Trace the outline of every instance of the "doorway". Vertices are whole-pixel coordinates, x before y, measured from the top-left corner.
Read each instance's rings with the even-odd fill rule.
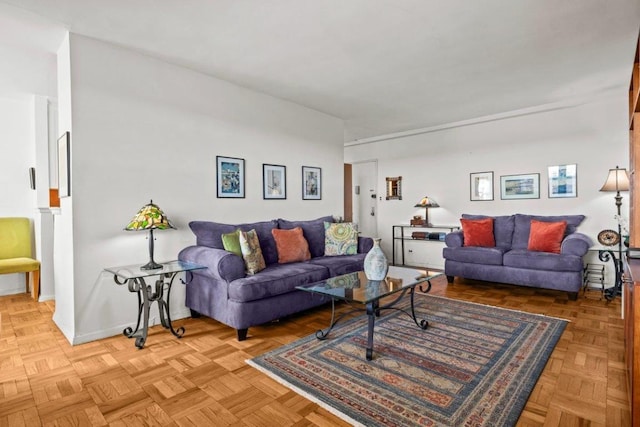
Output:
[[[377,189],[377,160],[352,163],[352,184],[351,189],[353,201],[353,222],[358,223],[358,229],[362,236],[377,237],[378,235],[377,219],[378,213],[377,202],[378,198]]]

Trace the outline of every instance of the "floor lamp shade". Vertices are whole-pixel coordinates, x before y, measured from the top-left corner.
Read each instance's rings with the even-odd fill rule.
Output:
[[[142,207],[125,228],[128,231],[149,231],[149,262],[140,268],[146,270],[161,269],[162,265],[155,262],[153,257],[154,253],[154,242],[153,231],[156,229],[162,230],[167,229],[175,229],[175,228],[161,209],[150,200],[150,203]]]
[[[600,191],[628,191],[630,187],[629,178],[626,169],[617,167],[614,169],[610,169],[606,180]]]
[[[620,210],[622,197],[620,194],[620,191],[629,191],[630,185],[629,178],[626,169],[617,167],[614,169],[610,169],[607,177],[605,182],[600,191],[611,192],[617,192],[615,197],[617,209],[617,214],[620,215],[621,214]]]

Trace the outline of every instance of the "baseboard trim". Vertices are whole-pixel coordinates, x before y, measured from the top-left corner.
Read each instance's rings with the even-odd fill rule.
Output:
[[[135,318],[132,322],[84,334],[79,334],[74,336],[72,342],[71,340],[72,345],[77,345],[99,340],[102,339],[122,335],[124,329],[128,327],[134,327]],[[184,308],[184,309],[171,313],[171,317],[172,321],[190,317],[192,317],[188,308]],[[161,324],[160,318],[158,314],[149,317],[149,327]]]

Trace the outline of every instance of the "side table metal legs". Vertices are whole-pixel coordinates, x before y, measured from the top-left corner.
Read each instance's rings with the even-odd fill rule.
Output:
[[[120,285],[127,284],[129,292],[137,293],[138,299],[138,310],[137,321],[135,329],[128,327],[123,330],[123,335],[129,338],[136,338],[135,345],[141,350],[144,346],[147,338],[148,332],[150,308],[153,302],[157,302],[160,319],[162,325],[165,329],[169,329],[175,337],[181,338],[185,331],[184,327],[181,327],[176,330],[173,328],[170,313],[170,297],[171,287],[177,273],[169,273],[161,275],[154,285],[147,285],[143,277],[128,279],[123,282],[118,281],[118,276],[114,276],[114,281]],[[164,294],[165,285],[167,286],[166,299]]]

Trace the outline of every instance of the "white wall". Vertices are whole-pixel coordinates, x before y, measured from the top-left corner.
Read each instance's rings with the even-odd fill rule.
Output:
[[[53,250],[54,254],[55,310],[53,319],[67,339],[72,342],[75,335],[76,312],[74,282],[73,209],[70,198],[61,198],[59,213],[54,216],[54,235]],[[67,34],[59,49],[57,63],[58,99],[58,134],[60,135],[72,129],[72,119],[71,114],[72,102],[71,83],[70,40]],[[73,148],[73,138],[70,144]],[[57,157],[57,143],[55,152]],[[55,184],[58,188],[57,178]]]
[[[538,113],[468,125],[407,137],[346,147],[345,152],[345,163],[374,159],[379,160],[378,191],[384,197],[385,176],[402,176],[403,199],[399,201],[379,201],[378,229],[386,255],[391,256],[391,225],[408,223],[412,215],[424,214],[424,209],[413,207],[425,194],[433,197],[442,207],[429,210],[430,222],[437,224],[458,224],[462,213],[490,214],[495,215],[519,213],[544,214],[583,214],[587,217],[578,230],[591,236],[595,243],[597,233],[604,228],[616,228],[614,194],[599,192],[610,167],[628,167],[627,92],[624,88],[608,93],[585,104]],[[577,163],[578,179],[578,198],[548,199],[547,166]],[[524,200],[500,200],[500,176],[504,175],[540,173],[540,199]],[[494,201],[470,201],[470,172],[494,171]],[[417,250],[422,250],[432,266],[442,265],[441,245],[422,243]],[[628,194],[623,192],[623,213],[628,217]]]
[[[140,207],[151,199],[161,207],[179,229],[156,233],[156,261],[174,260],[181,249],[196,242],[187,224],[193,219],[235,223],[277,218],[310,219],[329,214],[343,215],[343,147],[343,125],[341,120],[121,48],[81,36],[70,34],[70,103],[61,102],[65,92],[59,88],[60,134],[64,131],[65,109],[71,108],[72,196],[62,200],[61,223],[72,214],[72,230],[66,230],[56,248],[56,257],[68,256],[65,250],[72,249],[73,266],[55,264],[66,272],[56,273],[56,317],[61,297],[72,299],[73,327],[64,326],[71,334],[66,337],[77,343],[117,334],[135,321],[136,297],[120,286],[102,268],[125,264],[144,264],[148,259],[146,234],[125,232],[123,228]],[[216,199],[215,155],[245,158],[246,162],[246,199]],[[287,200],[262,200],[262,163],[280,164],[287,166]],[[301,165],[322,167],[324,192],[320,201],[301,201]],[[172,292],[172,318],[186,315],[183,286],[178,282]]]
[[[33,97],[23,96],[16,96],[9,98],[0,97],[0,117],[2,117],[2,136],[0,146],[0,188],[2,188],[2,196],[0,200],[0,217],[27,217],[33,219],[36,206],[36,192],[30,189],[28,169],[35,166],[35,153],[33,127]],[[8,275],[0,275],[0,295],[5,295],[25,292],[25,283],[24,274],[10,274]]]

